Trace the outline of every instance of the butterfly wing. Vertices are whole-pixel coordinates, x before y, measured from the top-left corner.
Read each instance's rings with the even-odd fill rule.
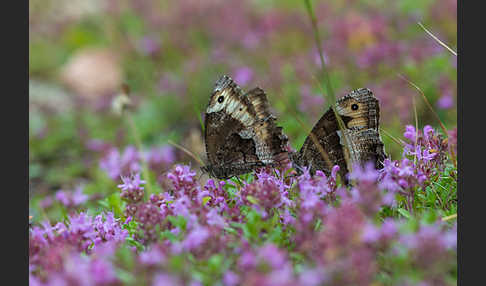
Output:
[[[207,156],[209,164],[202,169],[214,177],[224,179],[237,175],[250,172],[256,168],[269,165],[273,166],[275,162],[274,155],[282,153],[280,147],[286,144],[286,136],[282,134],[281,128],[275,126],[274,118],[268,110],[268,102],[263,90],[256,88],[245,95],[234,81],[227,76],[223,76],[217,81],[205,115],[205,140]]]
[[[315,174],[315,170],[322,170],[326,175],[330,175],[333,165],[340,165],[340,173],[343,178],[348,171],[344,155],[344,152],[340,142],[340,138],[337,132],[339,129],[334,112],[330,107],[315,125],[305,140],[303,145],[299,151],[294,157],[294,162],[297,166],[304,167],[304,166],[309,167],[310,174]]]
[[[256,147],[256,152],[259,159],[266,164],[272,164],[274,163],[279,164],[288,159],[288,154],[287,149],[288,138],[282,131],[282,127],[277,126],[275,122],[276,118],[270,111],[270,107],[265,93],[261,88],[257,87],[248,92],[246,95],[252,104],[256,114],[256,121],[253,128],[255,133],[254,140]]]
[[[306,139],[301,149],[294,157],[294,162],[299,166],[309,166],[312,174],[317,170],[323,170],[328,176],[333,165],[339,165],[341,178],[345,178],[351,166],[347,166],[346,157],[349,163],[364,163],[371,160],[377,168],[382,168],[382,162],[386,156],[383,143],[379,135],[379,103],[370,90],[365,88],[361,88],[354,91],[338,100],[335,108],[345,124],[345,128],[342,132],[339,127],[334,113],[332,109],[328,109],[313,128],[310,135]]]

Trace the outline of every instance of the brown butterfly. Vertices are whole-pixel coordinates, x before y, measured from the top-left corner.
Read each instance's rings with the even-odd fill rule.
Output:
[[[316,170],[321,170],[328,175],[331,173],[332,166],[339,165],[340,169],[339,173],[347,184],[346,176],[350,168],[345,161],[348,161],[350,165],[357,162],[362,164],[366,162],[371,161],[377,169],[383,168],[383,162],[386,157],[384,146],[379,133],[379,103],[370,90],[365,88],[361,88],[353,91],[349,94],[341,98],[336,102],[335,109],[340,116],[344,124],[344,130],[340,129],[334,112],[330,107],[326,112],[319,120],[313,128],[299,151],[290,155],[294,165],[298,169],[305,166],[309,167],[311,174],[314,174]]]
[[[282,128],[275,125],[276,117],[271,114],[267,98],[264,91],[257,87],[244,94],[241,89],[231,78],[225,75],[220,78],[216,83],[205,114],[205,141],[207,157],[209,164],[201,169],[217,179],[226,179],[238,175],[250,172],[260,167],[270,166],[274,167],[288,161],[287,145],[288,139],[282,132]]]

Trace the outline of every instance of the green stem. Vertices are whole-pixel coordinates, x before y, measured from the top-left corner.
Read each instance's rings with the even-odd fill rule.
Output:
[[[312,6],[309,0],[304,0],[312,25],[314,36],[320,59],[321,65],[321,71],[322,75],[325,85],[327,93],[328,100],[330,101],[330,106],[334,113],[341,131],[345,130],[345,125],[341,117],[336,111],[334,107],[336,102],[336,98],[331,83],[328,71],[323,57],[321,42],[318,29],[317,20]],[[343,131],[342,133],[342,137],[344,140],[344,144],[350,155],[349,150],[351,146],[348,142],[349,142],[347,137]],[[345,159],[350,173],[352,171],[352,167],[346,155]]]
[[[154,192],[152,185],[151,177],[150,176],[147,162],[146,162],[145,158],[141,157],[142,169],[142,173],[144,178],[146,182],[147,191],[148,191],[145,195],[147,198],[147,193],[149,194],[153,194]],[[142,142],[134,121],[132,116],[128,111],[126,114],[128,118],[129,125],[136,144],[138,150],[142,151]]]

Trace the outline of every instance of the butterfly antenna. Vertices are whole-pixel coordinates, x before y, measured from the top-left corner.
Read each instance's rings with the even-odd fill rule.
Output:
[[[197,180],[199,183],[200,181],[200,180],[204,174],[205,173],[201,170],[200,174]]]
[[[171,140],[168,140],[168,143],[181,150],[191,157],[192,158],[202,166],[204,165],[203,161],[197,156],[195,154],[184,147],[176,143]]]
[[[384,129],[380,127],[380,131],[387,136],[393,140],[391,141],[395,141],[394,142],[402,147],[404,146],[404,142],[397,138],[392,135]]]

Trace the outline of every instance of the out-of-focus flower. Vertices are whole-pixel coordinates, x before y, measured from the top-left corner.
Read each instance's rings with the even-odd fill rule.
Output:
[[[439,99],[436,104],[438,108],[443,109],[448,109],[453,107],[454,105],[454,100],[453,96],[455,88],[452,82],[448,78],[442,77],[444,78],[439,79],[439,93],[440,95]]]
[[[197,226],[187,235],[185,239],[182,243],[184,249],[188,250],[192,250],[197,248],[203,244],[209,237],[210,233],[205,227]]]
[[[74,192],[70,191],[66,191],[60,190],[55,194],[55,199],[63,204],[67,208],[80,206],[82,204],[86,202],[89,198],[89,196],[83,193],[83,188],[82,186],[78,186]]]
[[[363,69],[370,68],[375,68],[382,64],[388,64],[386,65],[394,64],[398,61],[399,57],[403,50],[400,45],[394,42],[380,42],[371,46],[365,50],[358,56],[357,63],[359,67]]]
[[[93,151],[100,152],[105,152],[112,148],[112,144],[103,140],[97,139],[91,139],[86,142],[86,148]]]
[[[283,266],[287,261],[282,251],[274,245],[272,244],[267,244],[260,248],[257,253],[257,258],[263,260],[271,266],[272,268],[277,269],[283,267]]]
[[[155,38],[151,36],[146,35],[139,41],[139,45],[138,46],[141,52],[147,55],[152,56],[156,54],[160,51],[160,45],[159,41]]]
[[[157,85],[162,94],[171,93],[175,93],[182,96],[185,94],[186,85],[182,79],[171,73],[164,73],[160,78]]]
[[[301,112],[309,113],[316,113],[321,112],[322,108],[324,105],[325,101],[323,96],[318,94],[313,95],[309,86],[305,85],[306,86],[301,86],[300,90],[300,94],[301,98],[299,108]]]
[[[170,166],[175,162],[176,158],[175,151],[172,146],[164,146],[152,148],[146,152],[144,154],[145,159],[151,169],[156,170],[161,170]]]
[[[139,172],[141,170],[140,159],[140,155],[137,149],[133,146],[127,146],[121,155],[117,148],[113,148],[101,159],[99,164],[101,169],[105,170],[112,180],[119,179],[120,175],[128,176],[130,174]]]
[[[457,154],[457,127],[456,127],[453,129],[448,131],[448,144],[454,148],[455,154]]]
[[[240,279],[239,279],[238,275],[231,271],[226,271],[224,275],[223,276],[223,284],[226,286],[234,286],[238,284]]]
[[[227,226],[227,222],[225,220],[222,216],[218,214],[218,211],[215,207],[208,212],[206,216],[208,225],[215,226],[222,228],[226,227]]]
[[[454,103],[452,95],[448,94],[440,97],[440,98],[437,102],[437,106],[441,109],[448,109],[453,107],[454,105]]]
[[[250,82],[253,78],[254,74],[253,70],[251,68],[244,66],[246,67],[241,67],[236,69],[233,73],[235,82],[236,82],[241,85],[245,85]]]
[[[327,279],[325,271],[321,268],[311,269],[310,268],[302,271],[299,276],[299,281],[301,285],[311,286],[315,286],[322,285]]]
[[[169,274],[163,273],[159,273],[155,275],[153,281],[152,286],[163,286],[172,285],[174,286],[183,285],[183,284],[178,277]]]
[[[144,264],[147,265],[154,265],[163,263],[166,261],[166,257],[164,253],[155,245],[148,250],[141,253],[140,253],[139,257],[139,261]]]

